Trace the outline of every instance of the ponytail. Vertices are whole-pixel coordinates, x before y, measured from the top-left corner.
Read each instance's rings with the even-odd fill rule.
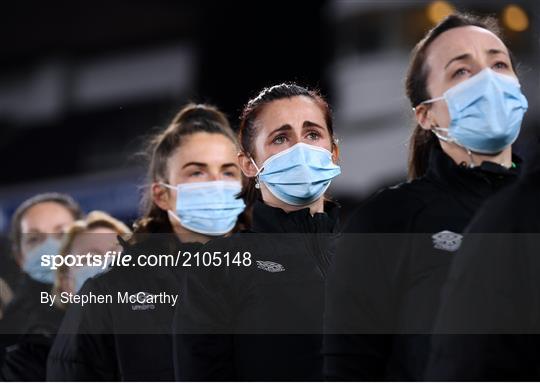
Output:
[[[429,159],[430,153],[434,147],[439,146],[439,143],[436,137],[431,131],[424,129],[419,125],[417,125],[414,130],[409,140],[408,176],[409,181],[410,180],[423,176],[427,171],[429,164]]]

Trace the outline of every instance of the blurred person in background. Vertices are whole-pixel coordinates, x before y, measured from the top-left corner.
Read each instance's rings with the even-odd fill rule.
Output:
[[[76,220],[82,218],[82,211],[77,203],[68,195],[56,193],[43,193],[30,198],[23,202],[14,213],[11,223],[11,233],[12,251],[15,261],[22,271],[21,277],[15,289],[13,298],[6,308],[0,324],[0,354],[3,358],[6,347],[16,342],[19,335],[24,334],[28,324],[28,320],[32,313],[40,307],[40,295],[42,291],[51,291],[54,280],[54,271],[48,267],[41,267],[41,254],[58,254],[65,229]]]
[[[130,236],[132,232],[124,223],[104,212],[100,211],[91,211],[83,221],[78,221],[73,224],[66,233],[66,237],[60,253],[61,255],[74,254],[95,254],[102,255],[107,253],[107,251],[114,251],[119,252],[121,248],[117,237],[125,239]],[[87,279],[96,275],[103,271],[103,267],[95,267],[90,265],[70,267],[64,264],[57,269],[55,276],[55,282],[52,290],[53,294],[61,294],[62,292],[75,293],[81,289],[82,285]],[[56,301],[57,307],[65,309],[66,305]]]
[[[66,309],[66,304],[60,302],[60,296],[61,292],[75,293],[79,290],[85,280],[103,271],[103,268],[89,265],[68,267],[64,264],[54,271],[54,285],[51,292],[57,296],[53,306],[42,304],[31,312],[27,321],[27,325],[17,343],[9,347],[6,353],[4,362],[0,370],[0,376],[4,379],[10,381],[44,381],[46,377],[46,366],[48,354]],[[102,255],[109,251],[116,251],[120,249],[117,236],[124,236],[131,233],[128,227],[120,221],[101,211],[91,211],[85,219],[74,222],[67,230],[58,253],[63,256],[78,254]]]
[[[11,251],[11,244],[8,237],[0,236],[0,320],[2,319],[4,311],[13,298],[13,292],[20,276],[20,269],[15,261]]]
[[[135,256],[142,254],[176,254],[180,251],[195,254],[204,243],[215,237],[225,236],[245,226],[244,201],[236,197],[241,190],[241,173],[237,159],[238,147],[236,138],[225,115],[213,106],[190,104],[180,110],[167,128],[152,139],[149,146],[148,184],[144,200],[145,213],[135,224],[134,234],[123,246],[123,253]],[[49,356],[47,374],[48,380],[131,380],[174,381],[171,328],[175,306],[163,302],[150,305],[125,304],[74,306],[70,307]],[[181,265],[152,267],[141,265],[134,267],[115,267],[85,283],[79,293],[112,294],[116,297],[117,292],[156,294],[163,293],[184,295],[180,287],[186,271]],[[77,328],[77,334],[69,331],[62,333],[62,329]]]
[[[339,152],[335,137],[330,106],[319,93],[294,84],[285,83],[263,89],[257,96],[248,102],[241,116],[239,138],[242,150],[239,155],[240,165],[246,177],[242,193],[252,214],[251,231],[209,242],[202,250],[212,253],[216,251],[238,254],[249,252],[253,259],[242,266],[228,266],[196,269],[187,276],[184,297],[175,313],[175,373],[178,380],[322,380],[322,318],[324,306],[324,282],[338,228],[338,207],[325,194],[333,179],[341,173],[338,163]]]
[[[457,13],[449,16],[428,32],[413,50],[406,80],[406,91],[418,123],[410,142],[409,182],[382,190],[357,209],[349,223],[329,277],[326,316],[325,369],[328,379],[390,379],[405,380],[422,378],[429,354],[429,334],[432,330],[439,305],[439,297],[455,252],[461,243],[462,233],[474,215],[486,200],[517,180],[522,166],[521,160],[512,152],[512,145],[519,134],[523,116],[529,104],[521,91],[510,52],[500,37],[495,20]],[[379,236],[355,235],[351,233],[377,233]],[[367,245],[359,246],[361,240]]]

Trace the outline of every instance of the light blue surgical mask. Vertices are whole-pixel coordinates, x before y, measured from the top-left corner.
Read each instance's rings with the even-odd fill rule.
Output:
[[[25,256],[22,268],[32,279],[44,283],[52,284],[54,281],[54,271],[48,266],[41,266],[41,259],[42,255],[58,255],[61,247],[61,241],[48,235],[46,240],[26,253]]]
[[[238,181],[210,181],[208,182],[187,183],[179,184],[175,187],[167,184],[162,185],[177,191],[176,206],[176,212],[168,211],[172,216],[177,219],[182,226],[194,232],[212,236],[224,235],[232,230],[236,224],[238,217],[243,211],[245,207],[244,201],[240,198],[235,198],[241,192],[241,183]]]
[[[431,103],[441,100],[445,100],[448,106],[450,121],[448,128],[434,127],[433,131],[441,140],[455,143],[470,151],[485,154],[496,154],[512,144],[517,138],[519,134],[523,117],[528,107],[527,99],[521,92],[519,82],[513,77],[495,72],[488,67],[467,80],[460,83],[447,90],[442,96],[425,101],[421,104]],[[446,135],[439,134],[446,131]]]
[[[258,171],[257,176],[259,181],[264,183],[270,192],[278,199],[290,205],[303,206],[312,203],[321,197],[330,185],[332,179],[341,173],[340,167],[333,162],[332,153],[323,148],[303,143],[299,143],[270,157],[258,168],[255,162],[251,159]]]

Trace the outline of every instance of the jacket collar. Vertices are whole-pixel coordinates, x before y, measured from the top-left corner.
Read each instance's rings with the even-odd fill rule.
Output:
[[[176,234],[172,233],[135,233],[129,240],[125,240],[120,236],[116,236],[125,253],[134,252],[142,252],[146,251],[150,253],[155,253],[157,250],[166,252],[177,251],[180,247],[184,251],[195,251],[203,245],[197,242],[193,243],[185,243],[180,241]]]
[[[333,233],[337,231],[339,209],[336,203],[330,202],[325,202],[325,213],[317,213],[312,216],[308,208],[303,209],[287,213],[283,209],[271,207],[258,199],[253,206],[252,231],[259,233]]]
[[[509,169],[493,162],[485,161],[479,166],[470,169],[466,164],[456,164],[438,145],[433,147],[430,154],[428,170],[425,177],[430,180],[441,186],[462,202],[466,204],[469,208],[476,209],[482,201],[501,189],[517,180],[521,172],[522,164],[522,159],[513,153],[512,158],[513,166]]]
[[[17,288],[21,289],[22,290],[32,290],[32,289],[44,291],[52,289],[51,288],[52,284],[47,283],[38,281],[32,278],[28,273],[24,272],[23,272],[18,282]]]

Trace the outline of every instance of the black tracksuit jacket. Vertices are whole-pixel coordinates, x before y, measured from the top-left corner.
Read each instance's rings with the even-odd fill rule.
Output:
[[[50,316],[45,321],[41,322],[38,313],[43,313],[40,302],[41,292],[44,291],[50,292],[52,288],[51,284],[39,282],[33,279],[26,273],[22,273],[14,291],[14,296],[11,302],[6,307],[3,318],[0,321],[0,366],[5,364],[4,358],[8,358],[7,353],[15,350],[19,341],[24,343],[30,339],[25,336],[32,332],[33,338],[42,331],[36,329],[42,325],[50,328]],[[28,376],[37,378],[41,374],[39,372]],[[59,326],[59,322],[54,325]],[[0,373],[1,379],[2,373]]]
[[[520,182],[497,195],[485,205],[468,228],[463,247],[457,255],[449,275],[442,299],[442,304],[435,329],[437,334],[461,334],[457,335],[433,335],[430,360],[426,373],[426,379],[467,380],[536,380],[540,379],[540,258],[540,167],[537,167]]]
[[[177,309],[175,320],[175,377],[180,380],[322,380],[322,320],[324,308],[324,284],[337,232],[337,219],[338,209],[334,206],[312,216],[307,209],[288,213],[257,201],[253,210],[252,232],[235,234],[231,237],[209,242],[203,249],[210,252],[250,252],[252,263],[248,266],[235,266],[211,268],[198,268],[189,273],[184,290],[184,299]]]
[[[167,381],[174,380],[171,329],[174,312],[174,307],[166,303],[150,305],[115,304],[90,304],[83,306],[72,304],[69,308],[49,355],[47,367],[47,379],[75,381],[84,380]],[[112,267],[105,272],[85,282],[81,290],[81,294],[91,291],[96,294],[109,293],[115,296],[117,292],[133,294],[140,292],[155,294],[162,292],[178,295],[184,270],[180,267],[138,267]],[[138,241],[135,245],[124,244],[124,254],[135,256],[142,254],[176,254],[178,250],[193,251],[199,248],[201,244],[184,244],[179,242],[174,234],[148,234],[148,237]]]
[[[4,360],[0,368],[0,380],[13,381],[44,381],[46,378],[46,369],[47,357],[64,314],[64,310],[56,307],[49,307],[49,305],[41,304],[29,313],[19,334],[16,335],[16,341],[12,344],[6,347]],[[49,292],[51,290],[42,290]]]
[[[352,216],[346,228],[328,277],[324,348],[325,360],[325,374],[328,379],[349,380],[405,380],[422,378],[429,353],[429,334],[432,330],[440,300],[439,296],[462,232],[484,201],[516,180],[520,166],[518,158],[514,158],[515,167],[508,169],[493,163],[485,162],[479,167],[471,168],[457,164],[437,146],[431,150],[427,174],[411,182],[382,190],[361,206]]]

